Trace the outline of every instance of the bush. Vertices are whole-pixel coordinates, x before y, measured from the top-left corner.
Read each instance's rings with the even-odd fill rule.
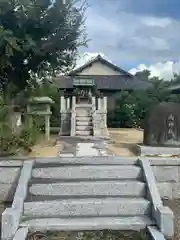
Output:
[[[127,128],[136,127],[140,124],[139,117],[136,113],[137,103],[134,96],[131,94],[126,92],[122,92],[120,95],[120,98],[116,101],[114,110],[112,111],[108,111],[107,120],[108,127],[117,128]]]
[[[5,135],[0,135],[0,155],[1,155],[4,156],[2,155],[14,154],[17,150],[19,144],[19,140],[18,137],[13,134],[3,134]]]
[[[9,110],[11,109],[5,102],[2,96],[0,96],[0,155],[2,156],[12,154],[14,154],[20,149],[31,151],[31,147],[35,144],[38,138],[40,130],[38,124],[33,124],[33,126],[27,125],[29,124],[24,124],[18,133],[13,132],[11,125],[10,117],[10,113],[11,114]]]
[[[37,142],[40,131],[40,130],[37,126],[33,125],[35,126],[30,126],[27,124],[25,124],[22,128],[20,133],[18,137],[19,147],[23,148],[24,150],[31,151],[31,147],[37,143],[35,142]]]
[[[1,155],[5,155],[5,154],[14,152],[17,147],[17,142],[16,135],[15,137],[13,133],[12,135],[12,131],[9,120],[9,115],[8,106],[6,105],[2,96],[0,96],[0,153]]]

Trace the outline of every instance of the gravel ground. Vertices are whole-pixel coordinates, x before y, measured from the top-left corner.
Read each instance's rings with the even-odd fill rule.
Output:
[[[175,235],[173,239],[174,240],[180,240],[180,199],[175,199],[177,200],[164,200],[164,205],[165,205],[171,208],[171,209],[174,213],[175,219],[174,223],[175,227]]]
[[[131,157],[137,155],[137,144],[142,143],[143,139],[143,131],[140,131],[136,129],[125,129],[121,128],[123,129],[108,129],[110,134],[111,139],[111,143],[109,143],[109,149],[117,156]]]
[[[27,239],[25,240],[147,240],[146,234],[144,232],[140,232],[128,231],[130,232],[124,231],[126,232],[120,231],[114,231],[106,230],[104,231],[95,231],[75,232],[49,232],[43,233],[39,232],[29,233]]]

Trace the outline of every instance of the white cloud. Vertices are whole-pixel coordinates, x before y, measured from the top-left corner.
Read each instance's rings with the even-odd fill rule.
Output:
[[[135,68],[130,69],[129,72],[132,74],[134,74],[139,71],[148,70],[151,72],[151,77],[157,76],[164,79],[165,80],[171,80],[171,77],[172,79],[174,73],[180,73],[180,61],[175,62],[171,61],[166,61],[168,62],[158,62],[150,65],[140,64]],[[79,57],[77,60],[75,69],[76,68],[77,68],[92,60],[94,58],[98,56],[96,55],[100,55],[107,60],[111,62],[105,54],[101,52],[97,53],[86,52],[84,53],[79,55]]]
[[[141,19],[142,23],[145,25],[153,27],[167,27],[170,23],[171,25],[171,19],[169,18],[160,18],[152,16],[143,16]]]
[[[177,20],[170,17],[156,17],[150,14],[146,16],[144,15],[136,14],[132,12],[128,12],[124,9],[121,11],[117,12],[117,4],[105,4],[98,7],[92,4],[92,5],[88,10],[86,23],[88,36],[90,40],[88,50],[90,52],[102,52],[113,61],[121,65],[125,62],[127,63],[131,61],[141,62],[146,61],[154,63],[167,61],[180,58],[180,20]],[[116,2],[120,5],[120,1]]]
[[[168,81],[172,78],[174,73],[180,73],[180,61],[175,62],[171,61],[166,61],[168,62],[158,62],[154,64],[148,65],[148,66],[144,64],[140,64],[135,68],[130,69],[129,71],[131,74],[135,74],[137,72],[142,71],[147,69],[148,70],[151,72],[151,77],[157,76],[164,79],[164,80]],[[77,58],[76,67],[77,68],[83,65],[89,61],[90,61],[98,55],[100,55],[107,60],[111,62],[105,54],[101,52],[97,53],[95,53],[85,52],[84,54],[80,54],[78,60]]]
[[[138,68],[132,68],[129,72],[133,74],[134,74],[139,71],[142,71],[146,69],[150,71],[151,72],[151,76],[157,76],[164,79],[165,80],[171,80],[172,76],[173,78],[173,73],[180,73],[180,61],[175,62],[171,61],[169,61],[162,63],[163,62],[158,62],[154,64],[147,66],[145,64],[141,64],[136,67]]]

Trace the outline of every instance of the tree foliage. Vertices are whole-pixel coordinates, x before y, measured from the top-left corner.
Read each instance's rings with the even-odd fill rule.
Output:
[[[122,91],[119,96],[118,100],[116,101],[115,110],[108,112],[108,127],[143,127],[144,121],[145,116],[149,110],[152,106],[164,101],[167,102],[173,102],[180,103],[180,94],[171,94],[167,89],[171,86],[178,84],[180,84],[180,74],[174,74],[173,78],[169,81],[163,81],[165,80],[158,77],[150,77],[150,72],[146,70],[145,71],[139,72],[136,75],[137,78],[142,80],[151,82],[153,86],[152,88],[145,91]]]
[[[73,66],[78,47],[86,44],[86,36],[84,26],[84,18],[85,4],[80,4],[80,0],[69,0],[67,4],[63,4],[63,0],[50,1],[52,0],[0,0],[0,81],[0,86],[4,91],[10,82],[11,83],[16,86],[18,90],[24,90],[28,84],[32,73],[33,74],[44,76],[47,72],[53,74],[58,71],[66,72],[68,68]]]

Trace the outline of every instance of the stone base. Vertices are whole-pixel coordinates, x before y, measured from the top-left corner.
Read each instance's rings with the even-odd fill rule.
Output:
[[[176,156],[180,155],[180,146],[179,148],[177,147],[161,147],[149,146],[141,145],[137,145],[138,149],[138,155],[141,156]]]

